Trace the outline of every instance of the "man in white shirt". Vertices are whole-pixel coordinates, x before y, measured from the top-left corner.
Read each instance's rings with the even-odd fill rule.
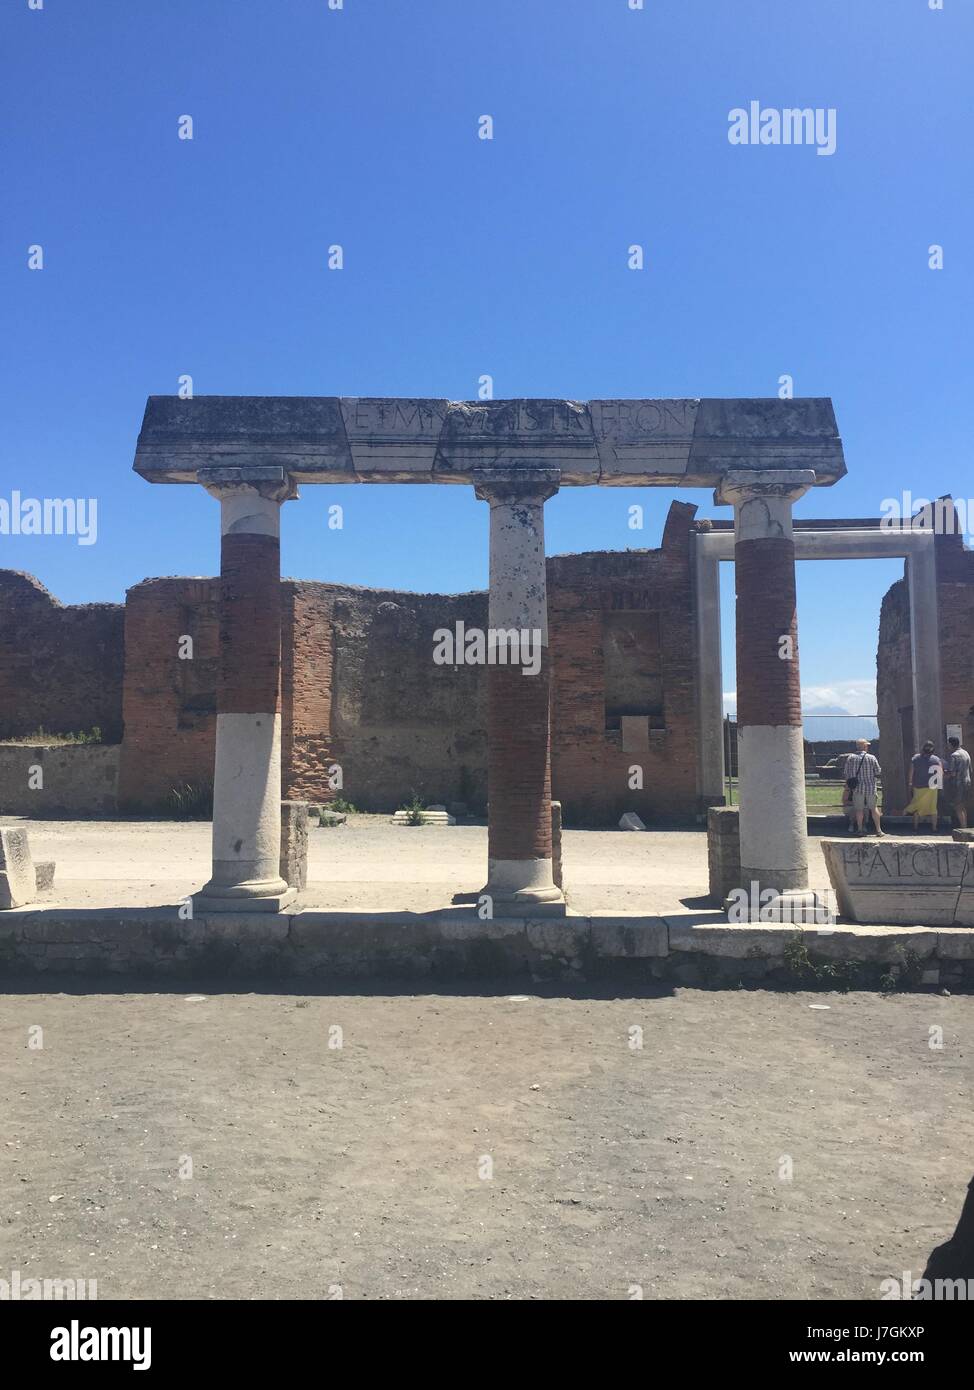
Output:
[[[855,819],[855,833],[860,836],[863,832],[865,810],[869,810],[872,816],[877,836],[883,836],[877,801],[878,795],[878,781],[881,771],[878,759],[869,752],[869,741],[864,738],[857,740],[856,752],[848,755],[844,769],[847,786],[850,792]]]

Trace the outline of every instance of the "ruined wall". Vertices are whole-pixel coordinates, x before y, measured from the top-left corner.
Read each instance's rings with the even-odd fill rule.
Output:
[[[333,656],[333,598],[329,586],[286,580],[282,585],[282,777],[285,799],[324,802],[344,793],[331,791],[327,771],[334,761],[331,749],[332,670]]]
[[[941,664],[944,722],[960,724],[963,729],[963,743],[969,752],[974,745],[974,551],[965,549],[961,535],[937,537],[937,566]]]
[[[218,616],[219,579],[149,579],[128,590],[125,611],[124,737],[119,782],[119,804],[124,811],[163,811],[170,789],[182,785],[212,785],[215,747],[216,705],[219,653]],[[192,638],[192,659],[179,658],[182,638]]]
[[[552,738],[552,794],[563,802],[566,823],[614,821],[625,810],[634,810],[645,819],[687,819],[697,811],[696,774],[698,747],[689,536],[696,507],[675,502],[669,511],[661,549],[558,557],[549,560],[549,623],[553,665]],[[643,789],[629,788],[631,767],[642,768]],[[606,661],[607,645],[617,648]]]
[[[0,569],[0,738],[9,739],[30,735],[42,728],[49,733],[70,733],[99,727],[106,742],[118,742],[122,736],[123,606],[110,604],[64,606],[31,575]]]
[[[433,662],[434,632],[443,627],[454,631],[456,622],[485,629],[487,622],[487,595],[480,593],[453,596],[409,594],[350,588],[332,588],[333,662],[331,721],[333,752],[344,773],[344,796],[363,809],[395,809],[414,790],[428,802],[465,802],[474,812],[486,806],[486,685],[484,667],[438,665]]]
[[[433,631],[461,619],[482,626],[486,621],[486,596],[425,596],[285,579],[282,583],[282,779],[284,797],[323,803],[340,794],[362,809],[395,809],[414,789],[427,799],[484,805],[486,756],[484,694],[478,668],[433,665]],[[150,579],[128,591],[126,610],[124,739],[119,800],[127,811],[162,810],[171,787],[183,783],[212,784],[219,661],[218,609],[219,579]],[[340,791],[329,786],[329,769],[337,763],[343,772]],[[188,635],[193,641],[193,660],[179,659],[180,642]]]
[[[281,583],[283,795],[324,803],[339,794],[363,810],[394,810],[415,792],[427,802],[463,803],[474,813],[484,813],[487,799],[486,674],[483,666],[434,664],[435,631],[487,627],[487,594],[422,595],[286,579]],[[553,695],[553,795],[564,803],[567,823],[614,821],[626,809],[649,818],[685,819],[696,811],[697,759],[689,543],[694,506],[673,504],[660,549],[557,557],[547,560]],[[115,609],[116,733],[125,717],[118,792],[122,811],[163,813],[173,787],[212,785],[219,669],[218,578],[149,579],[128,590],[125,609]],[[69,728],[91,721],[88,684],[64,673]],[[56,605],[34,581],[16,576],[35,608],[25,611],[22,630],[32,631]],[[642,768],[643,789],[629,789],[631,766]],[[328,776],[337,763],[342,786],[332,789]],[[45,665],[36,663],[39,674],[53,668],[50,643]],[[192,657],[180,658],[190,638]]]
[[[112,817],[117,813],[117,791],[120,745],[28,745],[12,743],[0,745],[0,814],[33,817],[72,817],[79,816]]]
[[[908,800],[909,761],[916,748],[912,714],[912,650],[910,633],[908,581],[904,578],[893,585],[884,597],[881,612],[877,667],[878,716],[880,731],[879,757],[883,768],[886,809],[898,812]],[[962,535],[937,535],[936,548],[943,724],[961,724],[964,744],[970,750],[974,742],[974,553],[964,548]]]

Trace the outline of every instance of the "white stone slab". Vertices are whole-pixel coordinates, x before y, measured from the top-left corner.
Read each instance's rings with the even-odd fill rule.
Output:
[[[887,838],[876,841],[826,839],[820,842],[841,915],[863,923],[912,925],[926,927],[974,924],[974,845],[934,838]]]
[[[17,908],[31,903],[36,898],[36,877],[29,846],[27,830],[21,828],[0,828],[0,909]]]

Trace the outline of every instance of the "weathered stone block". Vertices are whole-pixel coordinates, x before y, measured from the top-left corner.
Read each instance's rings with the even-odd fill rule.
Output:
[[[54,884],[56,865],[54,861],[46,861],[35,864],[36,887],[38,895],[52,891]]]
[[[564,959],[580,956],[588,945],[590,937],[590,924],[587,918],[564,918],[560,920],[527,920],[525,924],[527,939],[530,945],[542,954]]]
[[[804,928],[804,942],[811,955],[835,960],[868,961],[891,963],[902,962],[907,952],[923,960],[933,955],[937,948],[938,934],[922,927],[862,925],[852,928],[822,929]]]
[[[666,917],[670,952],[681,951],[692,952],[724,958],[743,959],[750,957],[782,957],[788,944],[797,939],[802,929],[796,926],[749,924],[736,925],[725,923],[702,922],[691,917],[686,920],[676,917]]]
[[[27,831],[21,828],[0,828],[0,909],[11,909],[23,906],[35,900],[37,889],[35,872],[30,852]]]
[[[860,841],[822,840],[822,847],[840,914],[860,923],[943,926],[974,921],[974,844],[930,838],[887,839],[871,843]],[[971,916],[968,920],[967,900],[971,899]]]
[[[957,927],[937,933],[937,947],[936,954],[940,960],[953,960],[974,961],[974,927]]]
[[[307,869],[309,830],[308,803],[303,801],[282,801],[281,828],[280,875],[291,888],[302,890],[307,887]]]
[[[650,476],[659,482],[669,479],[678,482],[686,475],[699,401],[687,399],[667,400],[605,400],[590,402],[593,427],[601,465],[602,481],[618,485],[645,483]]]
[[[741,886],[739,818],[738,808],[709,807],[707,820],[708,832],[708,865],[710,897],[715,906],[722,905],[730,892]]]
[[[593,919],[591,927],[591,941],[595,955],[613,958],[645,958],[666,956],[669,952],[668,931],[663,918],[629,917],[622,916],[617,918],[603,918]]]
[[[552,800],[551,807],[552,829],[551,833],[552,845],[552,876],[555,887],[563,888],[562,857],[562,807],[561,802]]]

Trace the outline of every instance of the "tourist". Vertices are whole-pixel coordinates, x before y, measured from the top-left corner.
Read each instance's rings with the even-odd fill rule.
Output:
[[[861,836],[864,832],[864,816],[867,808],[871,814],[877,836],[883,836],[880,814],[877,803],[878,781],[881,771],[878,759],[869,752],[869,740],[860,737],[856,744],[856,752],[847,755],[845,767],[846,788],[849,795],[854,816],[855,833]]]
[[[967,802],[970,792],[972,780],[972,763],[970,755],[962,746],[958,737],[952,735],[948,740],[948,776],[950,780],[950,787],[953,812],[960,828],[967,828]]]
[[[904,809],[904,814],[912,814],[914,834],[917,832],[919,818],[930,819],[931,831],[935,833],[938,825],[938,802],[939,792],[943,785],[944,770],[942,761],[934,752],[934,742],[928,739],[923,745],[921,751],[912,757],[911,783],[912,799]]]

